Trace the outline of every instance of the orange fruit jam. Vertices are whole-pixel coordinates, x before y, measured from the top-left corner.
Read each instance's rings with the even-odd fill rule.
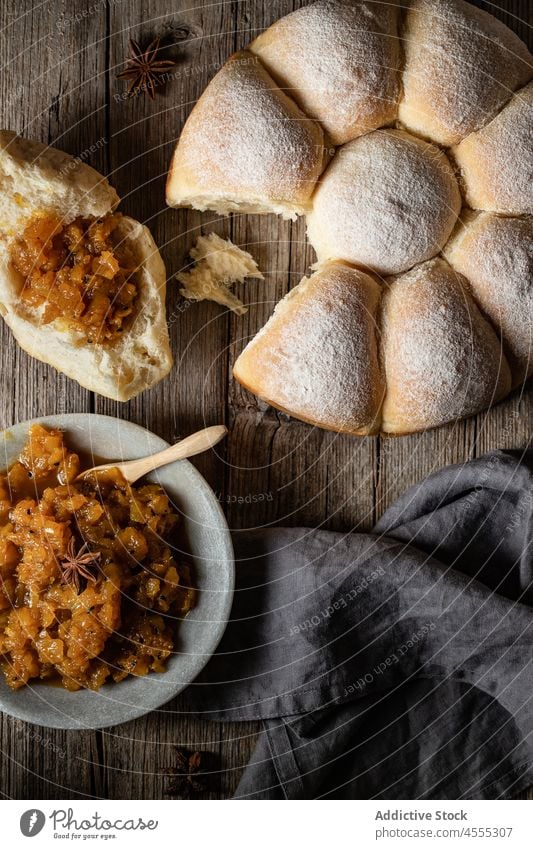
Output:
[[[110,214],[101,219],[77,218],[66,226],[58,214],[50,213],[34,217],[13,244],[10,255],[12,267],[22,276],[24,283],[20,293],[21,302],[33,308],[44,307],[40,321],[46,324],[54,323],[58,330],[73,331],[81,335],[81,341],[89,343],[114,341],[126,328],[128,319],[132,314],[138,293],[135,272],[121,256],[124,252],[115,234],[121,217],[117,214]]]
[[[172,545],[179,519],[162,487],[155,485],[130,486],[115,468],[75,483],[80,470],[79,457],[65,446],[63,432],[34,425],[19,459],[0,478],[0,666],[9,685],[16,690],[35,678],[60,682],[68,691],[83,688],[98,689],[105,681],[119,681],[130,675],[144,675],[151,671],[162,672],[175,646],[177,621],[195,605],[189,565],[173,555]]]

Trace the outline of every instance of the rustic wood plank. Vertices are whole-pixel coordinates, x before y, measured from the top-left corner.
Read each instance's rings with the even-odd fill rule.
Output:
[[[140,13],[139,3],[110,8],[110,140],[109,151],[112,179],[124,201],[123,209],[149,226],[162,250],[169,276],[168,308],[171,342],[176,364],[170,376],[155,388],[125,406],[96,397],[94,410],[134,421],[172,441],[206,425],[226,421],[227,364],[223,353],[227,345],[228,315],[214,304],[189,305],[183,302],[170,275],[186,265],[188,251],[203,228],[228,235],[228,221],[219,222],[214,215],[166,209],[164,197],[164,182],[175,140],[196,99],[233,48],[233,11],[230,3],[200,4],[192,1],[179,4],[179,11],[160,0],[150,0]],[[162,770],[171,765],[173,744],[219,752],[218,728],[180,713],[179,700],[173,701],[160,712],[102,734],[102,746],[108,794],[115,798],[161,798],[165,788]],[[131,36],[144,45],[158,34],[179,63],[165,92],[153,102],[147,98],[125,99],[119,97],[125,86],[114,78],[127,51],[128,40]],[[197,458],[196,466],[218,492],[224,490],[224,445],[216,452]],[[176,44],[178,30],[184,26],[191,32],[186,42]]]
[[[298,445],[302,436],[302,426],[268,407],[230,379],[228,393],[229,416],[231,435],[228,445],[227,484],[224,504],[231,529],[243,529],[273,524],[312,523],[314,515],[322,522],[325,504],[324,485],[325,467],[318,469],[312,485],[313,493],[303,493],[299,487],[305,478],[307,451],[298,454]],[[307,271],[313,253],[306,244],[304,221],[292,223],[274,217],[246,216],[236,215],[232,221],[232,239],[251,252],[265,276],[265,281],[249,281],[237,292],[250,307],[245,317],[231,317],[228,353],[228,370],[230,375],[235,359],[249,339],[260,329],[271,314],[275,305]],[[257,726],[242,722],[223,729],[225,741],[221,750],[224,771],[222,788],[224,795],[231,795],[255,745]],[[299,5],[289,0],[278,2],[245,2],[236,4],[234,50],[241,49],[263,28]],[[307,428],[303,440],[312,455],[321,439],[314,434],[309,440]],[[290,493],[287,487],[289,479],[298,481],[296,493]],[[295,504],[308,506],[300,512],[299,522],[294,509]],[[295,467],[289,471],[291,460]]]
[[[102,167],[102,151],[105,146],[104,82],[105,76],[105,10],[95,5],[94,15],[82,17],[86,4],[81,0],[69,3],[68,9],[58,0],[49,0],[46,11],[9,0],[0,6],[0,21],[2,65],[0,107],[2,111],[2,125],[43,141],[54,143],[97,167]],[[2,716],[1,729],[3,748],[10,758],[2,790],[13,798],[49,798],[98,795],[100,783],[96,733],[82,732],[74,735],[48,729],[40,729]],[[10,332],[3,324],[0,330],[0,343],[3,353],[3,367],[1,372],[0,423],[2,427],[37,416],[61,412],[90,410],[90,393],[54,370],[30,358],[18,348]]]
[[[71,732],[42,728],[5,716],[1,727],[2,754],[2,780],[0,788],[10,798],[22,799],[35,798],[45,799],[102,797],[102,775],[97,744],[97,735],[86,732]]]

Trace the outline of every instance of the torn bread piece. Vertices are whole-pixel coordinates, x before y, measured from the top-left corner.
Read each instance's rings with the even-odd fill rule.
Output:
[[[227,288],[236,283],[243,283],[246,277],[265,279],[251,254],[239,248],[228,239],[223,239],[215,233],[211,233],[206,236],[200,236],[195,245],[189,252],[195,262],[193,267],[188,271],[179,272],[176,276],[182,286],[179,293],[185,298],[198,301],[209,300],[230,308],[238,315],[246,313],[248,308]]]
[[[0,132],[0,312],[21,347],[30,355],[56,368],[89,390],[119,401],[126,401],[154,385],[169,372],[172,364],[165,310],[166,272],[159,251],[148,229],[139,222],[114,212],[120,198],[104,177],[79,160],[63,152],[4,130]]]

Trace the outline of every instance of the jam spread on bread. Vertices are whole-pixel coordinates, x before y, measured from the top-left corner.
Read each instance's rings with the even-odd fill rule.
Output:
[[[39,319],[45,324],[53,323],[59,331],[72,331],[79,336],[82,343],[110,343],[128,328],[138,294],[136,272],[124,255],[124,249],[115,233],[121,218],[120,214],[112,213],[100,219],[78,218],[66,225],[57,213],[47,213],[33,218],[13,244],[11,252],[12,267],[22,276],[24,282],[19,296],[24,305],[43,309]]]

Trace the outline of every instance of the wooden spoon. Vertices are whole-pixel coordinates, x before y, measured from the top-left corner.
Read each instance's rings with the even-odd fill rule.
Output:
[[[153,455],[143,458],[120,463],[110,462],[87,470],[81,473],[75,480],[79,480],[92,473],[113,469],[118,469],[129,483],[133,483],[150,472],[164,465],[202,453],[217,444],[227,433],[227,428],[223,425],[207,427],[187,437],[175,444]]]

